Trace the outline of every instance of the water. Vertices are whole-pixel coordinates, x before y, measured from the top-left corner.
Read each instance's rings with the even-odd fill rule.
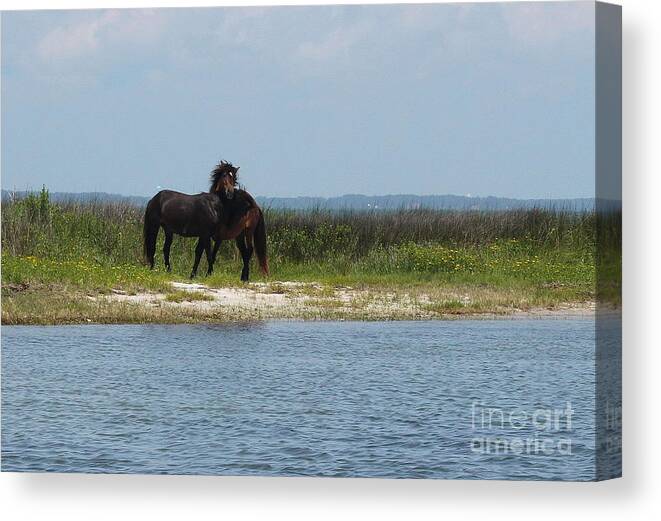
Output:
[[[541,479],[594,480],[594,320],[535,320],[396,322],[267,322],[227,325],[2,327],[2,471],[28,471],[256,475],[357,476],[431,478]]]

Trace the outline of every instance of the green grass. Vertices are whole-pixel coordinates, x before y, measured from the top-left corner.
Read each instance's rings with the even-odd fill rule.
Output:
[[[164,301],[178,303],[184,302],[207,301],[213,300],[212,297],[204,293],[193,291],[177,290],[179,291],[173,291],[167,294]]]
[[[414,210],[369,212],[279,211],[266,210],[270,274],[268,292],[288,292],[278,281],[317,283],[320,287],[305,286],[302,290],[320,302],[332,300],[333,288],[343,287],[426,294],[454,289],[477,295],[469,305],[445,296],[425,305],[430,310],[484,311],[500,302],[536,303],[543,306],[594,300],[598,291],[611,302],[619,303],[621,260],[619,253],[621,216],[600,220],[595,214],[540,210],[521,210],[490,212]],[[42,298],[43,306],[62,306],[67,295],[91,295],[108,293],[112,290],[166,292],[174,303],[184,296],[173,293],[169,282],[186,280],[193,262],[194,239],[175,238],[171,255],[173,273],[163,272],[160,234],[156,270],[150,272],[142,262],[142,209],[126,204],[86,203],[52,203],[46,190],[18,201],[2,202],[2,251],[3,323],[31,305],[41,306],[34,294],[58,296],[54,299]],[[213,276],[197,279],[213,287],[239,286],[241,263],[233,243],[223,243]],[[253,262],[251,280],[265,280]],[[206,272],[206,262],[202,260],[199,273]],[[604,254],[596,258],[597,245]]]
[[[143,290],[160,291],[168,289],[172,278],[165,273],[147,270],[142,266],[135,264],[128,264],[111,266],[97,263],[87,258],[72,260],[65,259],[61,260],[31,256],[13,256],[2,253],[2,284],[12,283],[17,284],[70,286],[96,292],[104,293],[112,289],[120,289],[128,291],[139,291]]]

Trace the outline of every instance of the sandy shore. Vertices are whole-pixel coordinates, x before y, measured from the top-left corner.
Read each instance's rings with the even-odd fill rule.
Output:
[[[146,310],[175,312],[179,310],[189,316],[247,319],[281,318],[285,319],[410,320],[441,318],[565,318],[594,316],[596,303],[592,302],[559,305],[551,309],[534,307],[520,308],[503,306],[485,311],[473,306],[470,295],[448,294],[442,297],[458,304],[448,310],[434,305],[439,296],[401,291],[381,291],[343,287],[327,287],[313,283],[290,282],[253,283],[235,287],[213,288],[203,284],[172,282],[176,298],[170,293],[146,293],[128,294],[117,290],[110,294],[88,298],[99,302],[118,303],[137,306]]]

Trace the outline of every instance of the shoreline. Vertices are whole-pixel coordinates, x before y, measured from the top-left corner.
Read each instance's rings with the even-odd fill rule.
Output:
[[[79,322],[41,323],[1,323],[0,327],[51,327],[112,325],[123,326],[158,325],[167,326],[204,325],[245,324],[260,322],[391,322],[443,322],[464,321],[468,322],[487,321],[553,320],[587,320],[596,318],[596,314],[587,312],[583,313],[566,313],[562,310],[538,310],[545,312],[537,313],[535,309],[533,312],[517,312],[509,314],[498,314],[494,313],[454,315],[450,314],[431,318],[408,319],[410,318],[376,319],[324,318],[273,318],[221,320],[214,321],[201,319],[197,321],[167,322],[156,322],[152,321],[138,322],[105,322],[88,320]]]
[[[52,292],[36,290],[37,298],[49,315],[33,310],[22,315],[6,311],[3,304],[2,325],[141,324],[177,324],[236,323],[266,320],[319,321],[396,321],[451,320],[500,320],[596,318],[596,305],[594,301],[556,303],[547,307],[531,305],[505,305],[487,300],[480,302],[481,295],[452,288],[437,287],[434,294],[428,290],[416,292],[411,288],[355,288],[347,286],[329,286],[316,283],[281,281],[251,283],[243,286],[213,287],[198,283],[171,282],[171,292],[131,292],[115,289],[108,293],[94,294],[86,293],[58,295]],[[66,308],[73,304],[77,306],[74,313]]]

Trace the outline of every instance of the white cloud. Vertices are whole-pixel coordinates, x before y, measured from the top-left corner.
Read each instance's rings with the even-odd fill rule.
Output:
[[[374,35],[375,24],[367,20],[339,26],[334,28],[326,34],[313,41],[306,41],[300,44],[295,51],[295,57],[317,63],[322,63],[340,57],[348,57],[351,50],[367,40]]]
[[[223,18],[215,34],[215,43],[220,46],[239,47],[243,46],[252,48],[267,45],[272,45],[273,42],[264,41],[264,37],[269,31],[272,22],[269,13],[274,13],[271,9],[263,7],[248,7],[246,8],[233,8],[225,10]]]
[[[87,55],[97,49],[99,44],[98,32],[105,22],[103,17],[97,19],[80,23],[73,27],[58,27],[47,34],[37,45],[37,53],[40,58],[45,61],[75,58]]]
[[[55,66],[66,63],[88,60],[101,52],[133,49],[156,43],[162,36],[166,21],[165,11],[147,10],[111,10],[102,12],[95,11],[81,19],[55,27],[43,36],[36,46],[36,53],[43,63]]]
[[[501,13],[511,37],[516,41],[524,45],[538,46],[547,46],[556,44],[561,41],[566,41],[568,36],[578,35],[594,28],[594,2],[579,2],[557,3],[551,2],[549,3],[512,3],[501,6]]]

